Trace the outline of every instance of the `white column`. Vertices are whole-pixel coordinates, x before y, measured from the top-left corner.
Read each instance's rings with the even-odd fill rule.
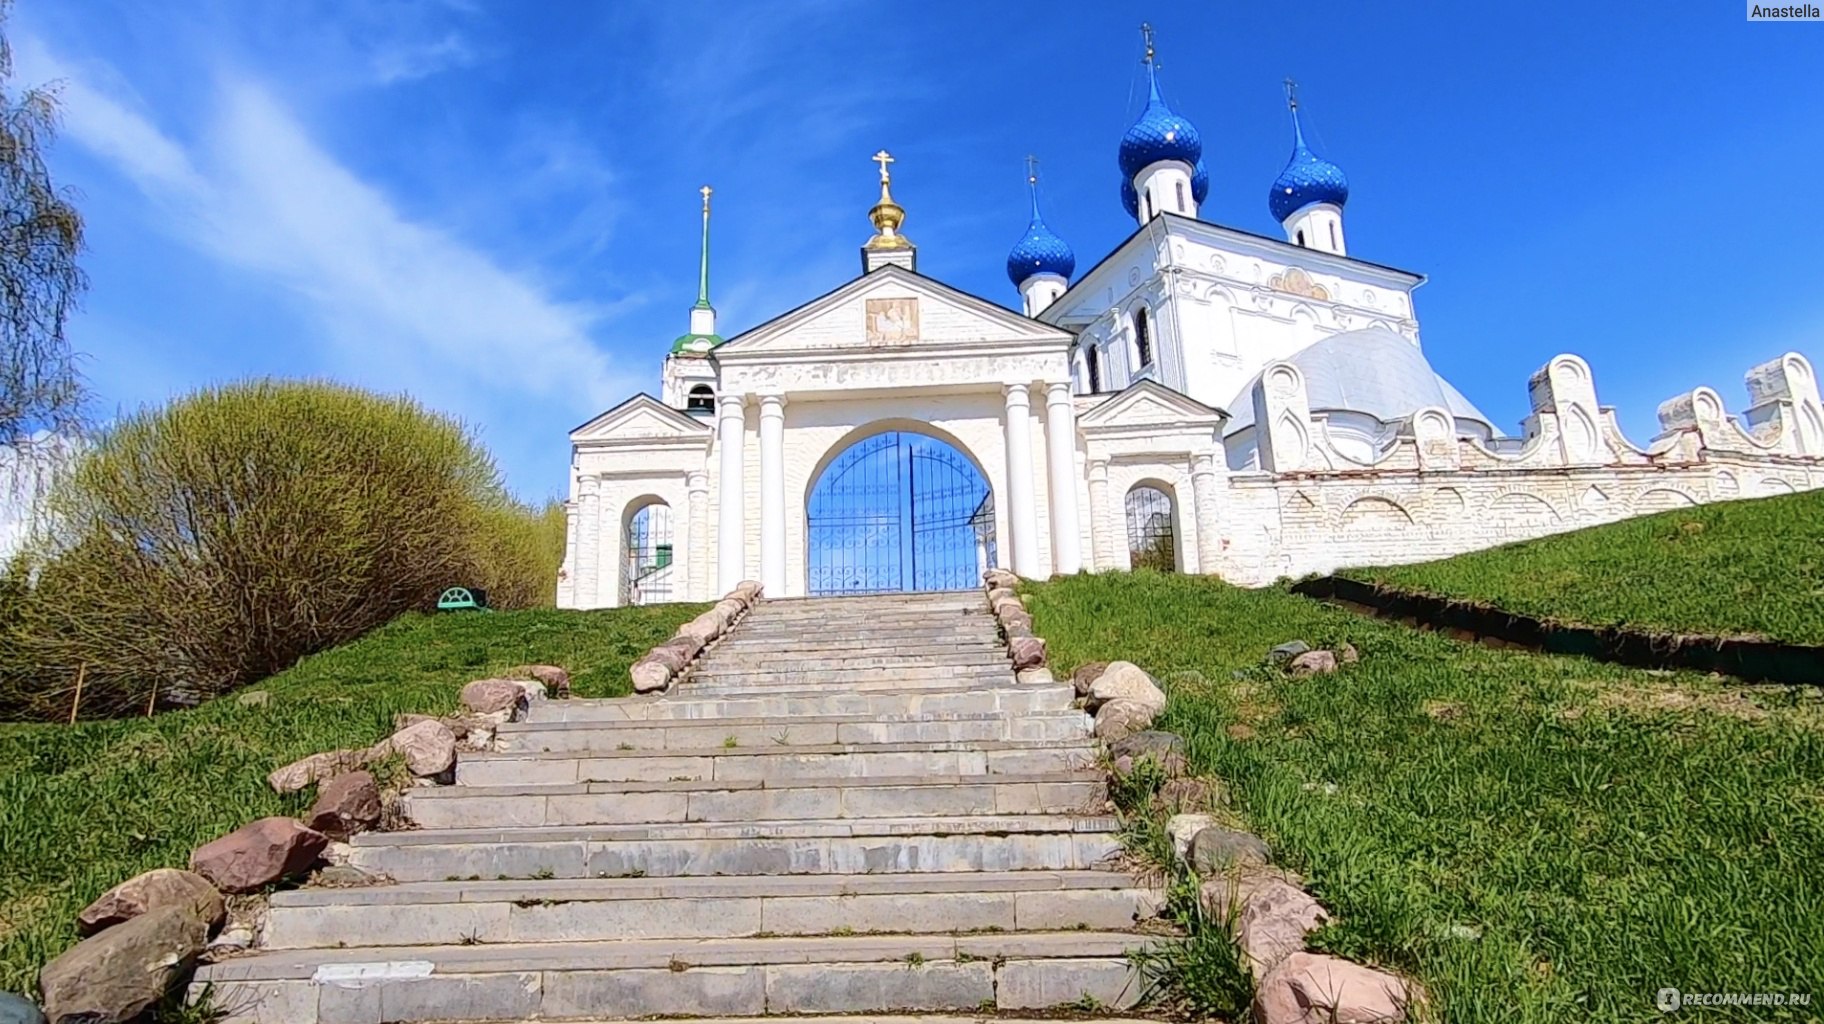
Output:
[[[580,495],[565,504],[565,553],[561,569],[562,573],[557,590],[557,606],[564,608],[576,607],[576,584],[580,555],[578,543],[578,523],[580,512]]]
[[[1039,571],[1036,512],[1033,484],[1029,398],[1029,384],[1005,384],[1006,437],[1009,510],[1009,524],[1013,542],[1012,571],[1023,577],[1036,577]]]
[[[1217,491],[1217,474],[1214,451],[1203,451],[1195,454],[1192,474],[1195,526],[1197,534],[1198,571],[1203,574],[1216,574],[1220,555],[1220,540]]]
[[[597,608],[597,598],[601,548],[599,502],[599,480],[596,476],[586,475],[579,480],[579,496],[580,508],[577,542],[576,573],[573,583],[575,606],[582,609]]]
[[[714,596],[726,594],[741,582],[745,571],[745,527],[743,450],[745,438],[744,395],[726,393],[718,396],[718,443],[720,458],[717,484],[719,491],[717,592]]]
[[[1106,459],[1092,459],[1089,463],[1088,487],[1090,507],[1093,568],[1099,571],[1107,570],[1118,566],[1109,542],[1110,513],[1107,502],[1108,488],[1108,463]]]
[[[760,449],[761,529],[761,580],[768,595],[782,596],[786,593],[786,565],[783,431],[785,398],[779,395],[762,395],[760,401],[759,443]]]
[[[1074,574],[1082,569],[1076,484],[1074,411],[1069,383],[1057,382],[1047,385],[1047,421],[1046,436],[1049,465],[1050,501],[1053,547],[1053,565],[1055,573]]]
[[[683,556],[686,586],[682,599],[693,601],[705,600],[709,597],[707,576],[708,524],[708,474],[702,470],[687,474],[688,511],[687,515],[688,547],[680,552]]]

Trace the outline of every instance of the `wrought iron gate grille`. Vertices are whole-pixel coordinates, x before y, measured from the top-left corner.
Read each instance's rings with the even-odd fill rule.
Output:
[[[1136,569],[1145,568],[1168,572],[1177,570],[1172,500],[1165,492],[1151,486],[1141,485],[1129,490],[1125,500],[1125,507],[1131,566]]]
[[[808,591],[814,595],[966,589],[978,585],[981,571],[995,562],[988,484],[967,457],[945,442],[914,432],[890,431],[864,439],[840,454],[816,481],[807,505]]]
[[[626,538],[626,561],[620,580],[620,604],[627,605],[659,603],[672,600],[673,568],[673,545],[669,507],[660,502],[639,509],[629,520]]]

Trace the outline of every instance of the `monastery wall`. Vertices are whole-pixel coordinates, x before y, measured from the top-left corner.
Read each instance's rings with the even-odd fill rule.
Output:
[[[1705,387],[1667,401],[1659,410],[1663,432],[1644,450],[1629,443],[1616,426],[1612,409],[1597,408],[1588,366],[1575,356],[1558,356],[1532,378],[1527,445],[1516,453],[1497,452],[1454,435],[1443,409],[1419,410],[1406,431],[1373,463],[1354,462],[1328,440],[1325,421],[1303,406],[1302,383],[1290,363],[1270,366],[1256,392],[1270,424],[1263,434],[1262,461],[1272,472],[1229,473],[1217,527],[1222,540],[1221,576],[1246,587],[1349,566],[1417,562],[1679,507],[1824,487],[1824,428],[1815,377],[1806,359],[1790,353],[1748,373],[1753,406],[1739,419],[1727,417],[1717,393]]]

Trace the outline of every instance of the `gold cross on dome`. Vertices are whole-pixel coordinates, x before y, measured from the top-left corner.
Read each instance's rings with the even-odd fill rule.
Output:
[[[710,201],[710,197],[714,189],[705,184],[699,191],[702,196],[704,208],[707,211]]]
[[[876,154],[871,159],[880,165],[880,173],[882,184],[890,182],[888,165],[896,160],[885,150],[883,149]]]

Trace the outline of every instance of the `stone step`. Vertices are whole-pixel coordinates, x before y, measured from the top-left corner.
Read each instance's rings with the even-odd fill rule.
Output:
[[[839,617],[861,615],[909,618],[919,616],[937,618],[958,614],[978,614],[991,610],[984,593],[972,593],[938,601],[900,602],[833,602],[788,600],[763,602],[754,609],[753,614],[765,618],[790,617]]]
[[[1070,686],[968,688],[908,694],[884,694],[803,692],[721,699],[693,699],[673,694],[662,696],[533,702],[528,711],[527,724],[558,722],[620,722],[696,720],[793,716],[858,715],[885,719],[925,713],[950,714],[1060,710],[1068,707],[1076,695]]]
[[[785,819],[1030,814],[1100,813],[1106,792],[1099,773],[1092,771],[1043,775],[935,776],[894,778],[655,782],[651,783],[599,783],[556,786],[437,787],[406,792],[404,813],[421,828],[429,829],[683,822],[729,822]]]
[[[852,604],[794,604],[782,601],[762,604],[751,613],[754,622],[810,621],[837,622],[885,619],[913,622],[937,622],[975,615],[993,615],[986,594],[965,601],[904,603],[892,602],[870,606],[856,606]]]
[[[760,696],[782,692],[803,692],[908,693],[1014,685],[1014,675],[1010,666],[996,672],[978,672],[931,674],[903,674],[889,675],[870,670],[855,677],[828,678],[818,673],[781,676],[775,680],[762,681],[752,678],[734,682],[724,677],[700,680],[689,674],[673,689],[680,696],[698,699],[717,697]]]
[[[1005,654],[1006,646],[997,636],[990,634],[961,639],[950,637],[927,642],[916,638],[882,647],[845,639],[827,639],[820,637],[750,639],[731,634],[727,639],[720,641],[701,656],[705,659],[717,657],[774,658],[783,655],[799,658],[844,658],[854,656],[879,656],[886,655],[916,657],[928,655],[964,654]]]
[[[920,742],[958,742],[976,740],[1082,740],[1091,736],[1092,719],[1080,710],[1016,713],[996,712],[938,717],[928,714],[896,720],[851,716],[729,718],[710,722],[558,723],[508,723],[497,730],[496,749],[511,752],[560,752],[696,750],[735,747],[787,747]]]
[[[985,601],[965,607],[902,610],[889,608],[841,610],[762,608],[743,618],[742,624],[758,626],[783,623],[816,625],[843,628],[858,628],[878,624],[913,627],[937,628],[969,623],[993,623],[993,613]]]
[[[1027,871],[968,874],[825,875],[402,883],[373,889],[306,889],[274,894],[260,939],[266,949],[478,943],[572,942],[682,938],[693,939],[913,932],[932,934],[996,931],[1127,930],[1158,915],[1159,896],[1128,874],[1109,871]]]
[[[864,606],[877,603],[907,606],[925,604],[931,605],[979,602],[983,600],[983,593],[972,585],[970,587],[950,590],[903,591],[850,594],[815,595],[788,597],[768,597],[761,602],[761,607],[830,606],[838,607],[850,605]]]
[[[802,626],[758,628],[751,630],[744,623],[711,648],[712,652],[725,649],[764,646],[772,648],[786,647],[790,651],[804,650],[806,645],[836,646],[840,649],[859,653],[863,651],[913,645],[982,644],[998,639],[999,634],[990,627],[945,629],[876,627],[863,630],[833,630],[824,625],[806,624]]]
[[[969,816],[690,824],[421,830],[356,836],[349,861],[362,870],[401,881],[729,875],[849,874],[893,872],[961,872],[1092,869],[1104,866],[1120,849],[1114,819],[1063,815],[977,815]]]
[[[943,600],[911,601],[846,601],[788,600],[762,602],[753,613],[765,618],[786,617],[840,617],[857,615],[907,617],[922,615],[936,618],[951,614],[979,613],[989,610],[985,593],[960,594]]]
[[[969,664],[925,664],[908,659],[889,664],[851,667],[802,665],[778,657],[759,664],[700,663],[692,668],[687,678],[717,685],[785,685],[795,681],[808,683],[801,688],[814,689],[832,685],[883,679],[900,679],[923,683],[944,679],[998,679],[1011,676],[1011,660],[1003,654],[991,659],[984,658]]]
[[[499,1021],[617,1017],[846,1013],[874,1014],[894,1010],[1050,1009],[1075,1003],[1121,1008],[1137,1003],[1144,987],[1126,954],[1156,940],[1126,932],[1069,931],[968,935],[915,935],[399,946],[275,951],[204,966],[189,989],[195,998],[209,985],[216,1005],[230,1008],[229,1024],[350,1024],[354,1022]]]
[[[1090,742],[1036,741],[982,741],[965,743],[856,744],[782,749],[776,746],[664,752],[604,751],[589,754],[521,752],[463,753],[457,758],[456,781],[459,786],[570,784],[595,782],[810,778],[930,775],[965,776],[1049,773],[1080,770],[1095,763],[1095,748]]]
[[[763,605],[744,617],[744,622],[762,623],[775,622],[814,622],[833,625],[851,625],[877,621],[919,624],[939,624],[970,620],[986,620],[993,616],[992,610],[984,598],[947,606],[905,607],[795,606],[784,604]]]
[[[1007,652],[998,645],[984,645],[978,650],[961,650],[930,647],[920,653],[892,650],[865,648],[845,654],[833,651],[819,656],[810,656],[803,653],[771,652],[756,653],[718,649],[707,654],[697,661],[694,671],[705,674],[799,671],[852,670],[895,671],[940,670],[970,667],[1006,667],[1009,663]]]
[[[781,690],[822,690],[828,686],[862,686],[866,684],[885,690],[895,683],[907,684],[908,688],[927,688],[946,681],[979,681],[986,686],[1011,683],[1014,670],[1006,658],[996,664],[907,664],[890,668],[795,668],[792,663],[784,663],[756,672],[726,668],[701,668],[684,677],[684,682],[719,688],[747,688],[751,686],[772,686]],[[968,683],[951,683],[958,688]]]

